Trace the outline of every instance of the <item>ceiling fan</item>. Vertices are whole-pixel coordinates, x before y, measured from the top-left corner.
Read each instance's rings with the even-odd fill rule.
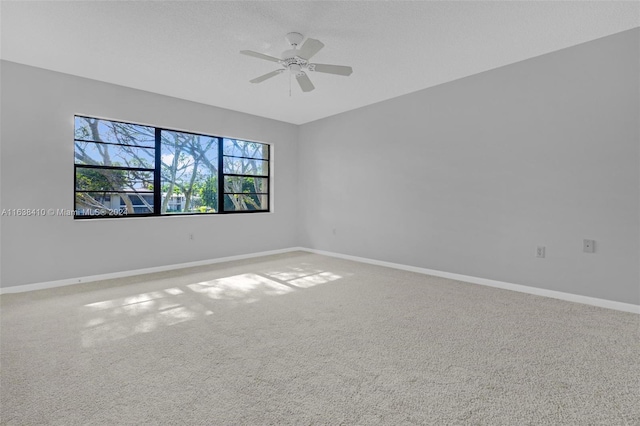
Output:
[[[337,75],[348,76],[352,74],[352,68],[348,66],[309,63],[309,60],[324,47],[323,43],[316,39],[308,38],[306,40],[298,50],[298,46],[304,38],[302,34],[295,32],[291,32],[284,37],[292,47],[282,53],[281,59],[253,51],[247,50],[239,51],[242,54],[278,63],[284,67],[251,80],[250,83],[260,83],[281,73],[288,70],[295,77],[303,92],[309,92],[315,89],[315,88],[305,71],[328,73]]]

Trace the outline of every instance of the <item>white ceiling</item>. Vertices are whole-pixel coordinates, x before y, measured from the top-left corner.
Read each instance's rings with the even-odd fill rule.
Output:
[[[297,124],[301,124],[622,31],[640,26],[640,2],[557,2],[509,1],[490,2],[404,1],[258,1],[170,1],[158,2],[82,1],[10,2],[1,3],[1,58],[12,61],[208,104]],[[294,79],[289,97],[289,76],[285,73],[259,84],[250,84],[249,80],[278,68],[277,64],[241,55],[238,51],[248,49],[278,57],[288,47],[283,36],[292,30],[320,40],[327,46],[313,58],[312,62],[353,66],[354,72],[350,77],[309,73],[317,90],[302,94]]]

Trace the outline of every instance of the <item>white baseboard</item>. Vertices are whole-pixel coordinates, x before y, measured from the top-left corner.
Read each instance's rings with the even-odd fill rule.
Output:
[[[640,305],[626,303],[555,291],[494,280],[406,265],[332,252],[302,247],[291,247],[287,248],[226,257],[133,270],[45,282],[29,284],[0,288],[0,294],[19,293],[103,280],[112,279],[165,271],[213,264],[298,251],[301,251],[370,264],[408,271],[503,289],[579,303],[626,312],[640,314]]]
[[[19,293],[37,290],[48,289],[58,287],[91,282],[132,276],[166,271],[170,270],[187,268],[252,258],[304,250],[296,246],[290,248],[280,249],[240,255],[176,264],[111,273],[51,281],[0,288],[0,294]]]
[[[366,258],[321,250],[305,248],[298,248],[301,250],[317,254],[381,266],[424,274],[492,287],[509,290],[584,304],[626,312],[640,314],[640,305],[626,303],[561,292],[505,282],[470,276],[423,268]]]

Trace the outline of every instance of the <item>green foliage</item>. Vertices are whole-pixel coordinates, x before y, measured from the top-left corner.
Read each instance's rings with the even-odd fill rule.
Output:
[[[217,195],[218,187],[218,181],[217,177],[213,176],[204,182],[204,184],[199,191],[202,204],[216,211],[218,210],[218,199]]]
[[[122,170],[101,170],[82,168],[78,168],[76,176],[76,185],[78,190],[93,191],[109,191],[122,189],[126,183],[126,173]]]
[[[163,183],[161,187],[161,192],[165,194],[169,191],[170,183]],[[182,194],[181,193],[180,187],[174,183],[173,192],[173,194],[178,195]],[[153,186],[152,184],[151,187]]]
[[[242,188],[242,192],[245,193],[255,192],[254,182],[254,178],[252,177],[246,177],[248,178],[243,178]]]

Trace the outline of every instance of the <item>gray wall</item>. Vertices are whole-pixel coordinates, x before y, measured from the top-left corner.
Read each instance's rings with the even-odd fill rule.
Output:
[[[640,303],[639,29],[636,29],[297,127],[276,121],[7,62],[1,61],[0,208],[70,208],[73,204],[73,114],[77,113],[274,143],[274,212],[270,214],[73,221],[70,217],[1,218],[1,283],[3,287],[208,259],[300,245],[364,257],[630,303]],[[597,254],[582,253],[582,239],[597,239]],[[546,245],[547,258],[535,258],[535,247]]]
[[[297,194],[297,126],[222,109],[8,62],[1,61],[1,208],[73,208],[74,113],[266,142],[274,145],[273,171],[275,208],[273,213],[216,216],[75,220],[71,217],[1,217],[1,285],[5,287],[201,260],[296,246]],[[194,233],[194,240],[189,240],[188,233]]]
[[[299,140],[300,240],[301,246],[635,304],[640,303],[639,200],[639,32],[635,29],[301,126]],[[582,240],[597,239],[596,254],[582,253]],[[538,245],[546,246],[546,259],[534,257]]]

